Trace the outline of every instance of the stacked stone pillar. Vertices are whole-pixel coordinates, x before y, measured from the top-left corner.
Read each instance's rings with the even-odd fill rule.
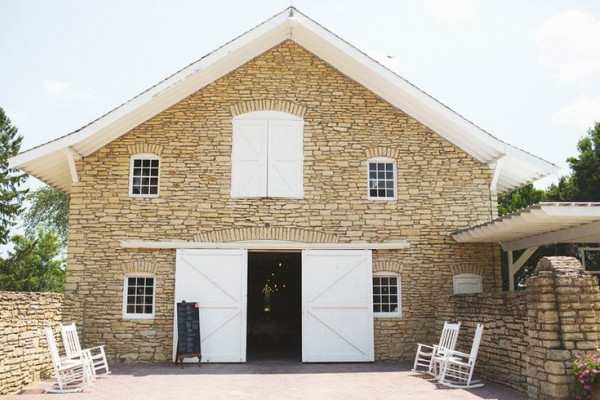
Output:
[[[584,271],[579,261],[572,257],[544,257],[539,262],[535,274],[527,282],[528,321],[526,326],[529,334],[529,345],[526,358],[527,364],[526,370],[528,394],[531,399],[575,399],[575,388],[572,370],[572,361],[575,354],[595,352],[598,348],[597,305],[600,300],[597,278]]]

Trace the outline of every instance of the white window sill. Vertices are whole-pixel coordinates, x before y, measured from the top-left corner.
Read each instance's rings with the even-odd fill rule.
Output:
[[[381,312],[380,313],[374,312],[373,314],[374,318],[401,318],[402,316],[403,315],[399,312],[389,312],[385,313]]]
[[[134,320],[151,320],[155,319],[155,315],[153,314],[143,315],[145,314],[123,314],[122,317],[123,319]]]

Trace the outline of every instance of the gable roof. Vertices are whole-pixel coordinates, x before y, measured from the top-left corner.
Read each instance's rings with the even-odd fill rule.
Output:
[[[492,189],[503,193],[553,173],[558,173],[558,166],[499,140],[427,94],[306,16],[293,7],[289,7],[280,13],[186,67],[80,129],[47,143],[20,153],[9,160],[10,165],[26,172],[66,193],[70,192],[72,181],[78,181],[73,161],[90,155],[142,123],[275,46],[289,39],[311,52],[345,75],[367,88],[383,99],[420,122],[465,151],[473,157],[495,169]]]

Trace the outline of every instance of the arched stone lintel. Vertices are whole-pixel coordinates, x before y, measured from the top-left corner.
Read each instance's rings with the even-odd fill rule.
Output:
[[[306,111],[306,107],[295,103],[281,100],[267,100],[264,99],[260,100],[252,100],[239,103],[231,106],[231,111],[232,117],[250,112],[259,111],[277,111],[284,112],[304,118]]]
[[[376,261],[372,263],[372,268],[373,272],[394,272],[400,274],[402,273],[402,265],[400,262],[394,261]]]
[[[131,155],[140,154],[153,154],[160,155],[163,151],[163,146],[155,144],[143,143],[136,143],[127,146],[128,153]]]
[[[400,153],[398,149],[380,146],[380,147],[369,148],[365,150],[365,154],[367,159],[378,157],[384,157],[391,158],[397,161],[400,157]]]
[[[339,239],[337,236],[321,232],[294,228],[273,227],[265,228],[247,228],[227,229],[209,232],[195,235],[194,240],[197,242],[227,242],[257,240],[267,240],[290,241],[313,243],[338,243]]]
[[[135,262],[131,262],[123,265],[122,269],[124,274],[141,273],[148,273],[156,275],[158,266],[155,263],[143,261],[137,261]]]
[[[480,265],[466,263],[464,264],[459,264],[451,265],[450,268],[452,275],[469,274],[474,274],[482,276],[483,274],[483,267]]]

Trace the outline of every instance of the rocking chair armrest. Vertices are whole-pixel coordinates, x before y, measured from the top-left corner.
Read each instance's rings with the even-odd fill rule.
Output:
[[[99,345],[101,346],[96,346],[88,348],[85,350],[94,351],[97,349],[99,349],[99,351],[104,352],[104,348],[105,346],[103,345]]]
[[[427,345],[419,343],[417,343],[419,350],[422,346],[423,347],[431,349],[433,349],[438,346],[435,345],[433,346],[430,345]]]
[[[443,353],[445,358],[456,357],[462,357],[469,358],[470,356],[470,354],[461,352],[459,351],[447,349],[443,349]]]

